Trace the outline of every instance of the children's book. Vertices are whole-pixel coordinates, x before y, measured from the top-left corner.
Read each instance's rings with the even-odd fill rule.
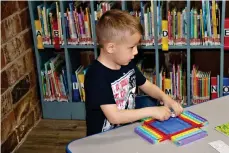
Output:
[[[218,132],[222,133],[227,136],[229,137],[229,122],[221,125],[216,126],[215,128]]]

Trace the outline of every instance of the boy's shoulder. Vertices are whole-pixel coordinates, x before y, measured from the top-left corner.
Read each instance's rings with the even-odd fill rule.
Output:
[[[105,75],[106,71],[105,66],[102,65],[99,61],[95,60],[88,68],[86,74],[86,79],[94,78],[93,79],[93,80],[100,79],[102,79]]]
[[[100,75],[107,72],[112,71],[120,71],[118,70],[112,70],[107,67],[101,63],[97,60],[95,60],[88,68],[87,73],[91,74],[92,73],[97,73],[95,74]],[[131,61],[128,65],[124,66],[121,66],[123,67],[119,70],[121,71],[121,69],[127,69],[125,68],[129,69],[127,68],[133,68],[135,65],[133,61]]]
[[[100,61],[94,60],[92,64],[88,67],[86,75],[87,74],[91,74],[89,75],[96,73],[97,74],[102,71],[103,71],[103,67],[102,67],[101,63],[98,62]]]
[[[125,72],[136,67],[136,65],[134,61],[131,61],[128,65],[122,66],[120,70],[114,70],[110,69],[101,63],[97,60],[95,60],[88,68],[86,74],[87,78],[88,77],[92,76],[93,78],[97,76],[100,78],[103,77],[107,77],[107,76],[119,74],[118,72]]]

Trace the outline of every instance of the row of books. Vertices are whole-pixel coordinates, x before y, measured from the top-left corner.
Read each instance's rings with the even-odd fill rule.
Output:
[[[191,90],[192,102],[195,104],[213,99],[220,97],[219,95],[220,89],[219,75],[215,76],[211,76],[211,72],[205,72],[198,70],[198,66],[197,68],[194,64],[193,67],[191,75],[191,85],[192,89]],[[228,77],[224,77],[223,80],[223,96],[225,96],[229,95],[229,79]]]
[[[131,15],[135,17],[140,21],[142,26],[144,30],[144,34],[141,40],[140,45],[146,45],[144,46],[154,45],[154,27],[154,14],[153,1],[151,1],[149,5],[149,3],[146,3],[140,2],[140,10],[135,10],[130,12]]]
[[[186,45],[187,35],[188,30],[187,29],[187,7],[180,10],[176,8],[166,11],[163,10],[163,2],[161,1],[158,2],[156,8],[158,10],[154,10],[153,4],[152,0],[150,3],[140,2],[140,11],[136,11],[130,12],[132,15],[140,19],[140,21],[144,29],[144,35],[141,42],[141,45],[153,45],[154,43],[155,32],[154,31],[154,11],[157,11],[157,26],[158,44],[161,45],[161,39],[163,34],[162,31],[162,20],[168,20],[168,33],[169,45]],[[202,9],[198,10],[196,8],[192,8],[190,12],[190,45],[220,45],[220,10],[218,2],[214,0],[212,1],[206,0],[202,0]],[[166,19],[162,17],[165,16],[162,12],[166,12]]]
[[[182,69],[182,65],[178,64],[179,65],[173,64],[172,66],[172,70],[170,71],[169,72],[166,68],[162,67],[160,72],[159,75],[159,80],[158,87],[160,88],[167,94],[172,98],[184,106],[187,106],[186,96],[187,98],[186,89],[186,72]],[[156,84],[156,72],[155,68],[144,68],[142,60],[137,64],[137,66],[142,73],[146,78],[148,80],[154,84]],[[140,90],[139,93],[139,94],[143,94]]]
[[[182,104],[183,106],[187,106],[187,80],[186,71],[183,69],[181,64],[172,64],[172,70],[166,70],[168,69],[162,67],[159,76],[159,81],[158,85],[165,93],[169,95],[175,100]],[[192,104],[196,104],[211,100],[219,97],[219,76],[215,77],[213,75],[212,77],[210,72],[205,72],[198,70],[198,69],[194,64],[193,67],[190,77],[191,75],[191,100]],[[146,78],[154,84],[156,84],[156,76],[155,67],[154,69],[150,68],[144,68],[144,66],[142,66],[142,61],[137,64],[138,67]],[[229,95],[229,78],[225,77],[223,79],[223,96]],[[143,94],[140,90],[138,94]]]
[[[202,0],[202,9],[197,10],[197,8],[192,8],[190,14],[190,21],[191,26],[190,33],[190,44],[193,45],[220,45],[220,33],[221,33],[220,29],[221,24],[219,23],[221,22],[220,15],[220,10],[219,6],[218,1],[212,0],[213,1],[206,0]]]
[[[111,9],[115,6],[116,3],[119,3],[114,1],[107,2],[109,1],[102,1],[101,3],[97,3],[96,8],[95,12],[94,10],[95,18],[95,23],[98,21],[105,12]]]
[[[88,68],[92,63],[95,59],[95,57],[93,51],[87,51],[85,50],[80,52],[80,59],[79,59],[81,64],[76,69],[74,74],[72,74],[72,94],[73,92],[72,97],[73,102],[85,102],[85,98],[84,81],[85,75]]]
[[[69,92],[67,82],[67,78],[64,57],[59,54],[57,56],[53,57],[46,62],[45,61],[44,67],[41,71],[42,87],[42,92],[44,99],[44,101],[53,101],[64,102],[68,102],[68,96]]]
[[[64,62],[64,58],[59,54],[55,57],[53,57],[46,62],[45,61],[44,67],[41,71],[42,87],[42,92],[45,101],[50,101],[67,102],[69,93],[67,83],[66,70]],[[162,67],[159,76],[159,81],[158,85],[165,93],[169,95],[175,100],[182,104],[183,106],[187,106],[187,99],[186,101],[187,94],[186,71],[182,69],[182,64],[172,64],[172,70],[168,71]],[[207,101],[211,99],[219,98],[219,76],[216,77],[212,76],[210,72],[203,72],[199,70],[194,64],[191,74],[191,99],[193,104],[196,104]],[[72,76],[72,80],[73,102],[85,101],[84,80],[86,72],[88,67],[86,66],[80,65]],[[155,69],[145,68],[142,66],[142,62],[139,62],[137,65],[145,77],[154,84],[156,84],[156,74]],[[229,78],[224,77],[223,80],[223,96],[229,95]],[[142,94],[140,90],[138,94]]]
[[[167,22],[167,31],[168,41],[169,45],[186,45],[187,35],[187,27],[188,29],[187,22],[187,7],[186,7],[182,9],[181,10],[176,8],[177,7],[171,9],[171,10],[164,8],[163,1],[158,1],[157,6],[157,28],[158,34],[157,32],[158,40],[158,45],[161,45],[162,41],[163,32],[162,29],[162,20],[168,21]],[[150,4],[153,5],[153,4],[154,3]]]
[[[37,6],[38,18],[35,22],[36,32],[37,30],[37,35],[41,35],[42,39],[44,45],[57,45],[62,44],[64,43],[63,38],[63,32],[61,19],[61,15],[60,11],[59,4],[58,2],[54,2],[49,5],[47,3],[41,4]]]
[[[66,35],[68,44],[75,45],[79,44],[88,45],[93,45],[92,34],[92,24],[96,24],[96,23],[102,15],[102,14],[111,9],[118,2],[103,2],[97,3],[97,9],[93,12],[90,12],[90,8],[87,2],[82,2],[78,1],[76,2],[69,2],[64,15],[64,23],[61,22],[61,15],[58,2],[54,2],[50,5],[46,4],[42,4],[37,6],[39,20],[41,25],[41,31],[43,39],[43,44],[53,45],[59,40],[59,44],[63,44],[63,32],[62,25],[63,23],[66,30]],[[154,28],[154,12],[157,11],[157,28],[158,44],[161,45],[162,31],[162,20],[168,20],[168,33],[169,45],[186,45],[187,35],[187,9],[186,7],[180,10],[176,8],[169,10],[164,11],[162,1],[157,1],[156,11],[153,6],[154,5],[153,1],[148,2],[140,2],[140,9],[132,11],[129,13],[139,19],[142,25],[144,30],[144,34],[141,40],[140,45],[154,45],[154,39],[155,35]],[[219,5],[217,1],[202,0],[202,9],[197,10],[195,7],[191,9],[190,14],[190,45],[220,45],[220,10]],[[92,23],[92,13],[94,13],[95,17],[95,23]],[[166,19],[162,17],[164,16],[163,12],[166,12]],[[55,39],[56,36],[59,39]]]
[[[81,102],[79,101],[85,102],[85,97],[84,82],[86,71],[85,67],[81,65],[80,65],[76,71],[75,70],[75,74],[72,74],[72,83],[73,89],[72,87],[73,91],[72,89],[73,93],[72,96],[73,96],[72,100],[75,102]]]
[[[166,69],[162,67],[159,77],[159,86],[162,90],[163,91],[167,94],[171,96],[172,98],[180,103],[185,106],[187,105],[186,100],[187,95],[186,92],[186,71],[183,70],[181,64],[174,64],[172,65],[172,69],[171,71],[167,71]]]
[[[66,9],[68,10],[64,13],[65,23],[66,33],[66,37],[68,41],[68,44],[74,45],[79,44],[85,45],[89,45],[93,44],[92,37],[92,29],[91,25],[94,23],[91,23],[92,19],[90,18],[92,18],[89,7],[88,6],[84,8],[81,5],[82,2],[75,3],[75,4],[75,6],[73,2],[69,3],[69,8]]]
[[[193,67],[191,74],[191,89],[192,103],[195,104],[207,101],[211,99],[214,99],[214,96],[211,96],[211,92],[210,90],[212,82],[211,81],[211,73],[209,72],[205,72],[198,70],[198,69],[194,64]]]

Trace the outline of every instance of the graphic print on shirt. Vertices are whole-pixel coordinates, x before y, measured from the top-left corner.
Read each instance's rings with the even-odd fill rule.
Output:
[[[120,78],[112,83],[111,82],[111,86],[116,104],[119,110],[130,109],[136,108],[135,107],[135,98],[136,84],[136,80],[135,71],[136,70],[132,69],[129,71]],[[106,119],[105,119],[102,131],[103,132],[116,127],[118,125],[113,125]]]

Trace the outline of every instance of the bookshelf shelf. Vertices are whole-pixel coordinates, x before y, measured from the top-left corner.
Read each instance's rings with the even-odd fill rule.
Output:
[[[186,45],[180,46],[176,45],[178,46],[169,46],[169,49],[187,49],[187,46]],[[162,47],[160,46],[158,46],[158,49],[162,49]]]
[[[221,45],[218,45],[214,46],[190,46],[190,49],[221,49],[222,48]]]
[[[151,49],[155,49],[155,46],[139,46],[138,49],[147,49],[147,50]]]
[[[54,48],[54,45],[44,45],[44,48]],[[60,45],[60,48],[64,48],[64,45]]]
[[[80,101],[79,102],[75,102],[72,97],[73,94],[72,89],[72,83],[71,74],[74,73],[73,67],[75,66],[74,63],[71,63],[73,53],[77,54],[83,50],[90,50],[94,52],[95,59],[98,55],[98,46],[96,45],[95,26],[95,21],[96,17],[94,11],[97,10],[98,1],[88,1],[88,6],[90,7],[91,17],[91,38],[95,45],[71,45],[67,43],[68,38],[66,27],[62,23],[62,32],[64,44],[60,46],[64,54],[65,60],[67,84],[69,89],[68,102],[52,102],[44,101],[44,97],[42,93],[41,96],[41,102],[42,106],[43,118],[48,119],[76,119],[85,120],[85,103]],[[221,20],[220,26],[221,34],[220,39],[221,45],[207,46],[194,46],[190,45],[190,39],[191,37],[190,32],[191,30],[190,25],[191,25],[190,21],[191,17],[190,13],[191,9],[191,2],[187,0],[185,4],[187,8],[187,45],[179,45],[169,46],[169,51],[164,51],[167,52],[185,51],[187,54],[187,75],[186,79],[187,83],[187,106],[191,106],[191,76],[190,78],[191,70],[191,51],[193,50],[200,51],[204,49],[211,51],[211,49],[216,49],[220,50],[220,96],[223,96],[223,88],[224,52],[224,46],[221,44],[224,44],[224,30],[225,8],[225,1],[221,1],[220,9],[222,14],[220,14]],[[45,6],[51,4],[52,2],[44,1],[28,1],[31,21],[32,26],[33,40],[35,45],[34,48],[36,58],[37,68],[38,74],[40,74],[44,63],[47,59],[44,60],[48,54],[49,50],[54,50],[54,45],[44,45],[44,49],[48,49],[46,53],[37,48],[36,27],[34,21],[39,19],[38,17],[37,6],[43,4]],[[160,69],[159,65],[160,61],[159,56],[163,51],[161,45],[158,45],[158,39],[159,39],[157,34],[159,29],[157,25],[158,21],[157,17],[158,15],[157,11],[153,13],[154,19],[154,27],[155,38],[154,36],[155,44],[151,46],[138,46],[138,49],[145,50],[149,52],[154,52],[155,58],[151,59],[155,61],[156,75],[156,81],[158,86]],[[64,16],[68,7],[70,2],[62,1],[58,1],[59,6],[59,10],[61,17],[61,22],[65,24],[65,20]],[[127,10],[128,6],[129,6],[127,1],[121,1],[121,10]],[[38,77],[40,92],[43,93],[42,84],[42,80],[41,75],[38,75]],[[153,1],[153,10],[158,10],[157,9],[157,1]],[[42,56],[40,56],[41,53],[42,51]]]
[[[95,46],[91,45],[67,45],[66,48],[73,48],[80,49],[78,48],[83,49],[94,49]]]

